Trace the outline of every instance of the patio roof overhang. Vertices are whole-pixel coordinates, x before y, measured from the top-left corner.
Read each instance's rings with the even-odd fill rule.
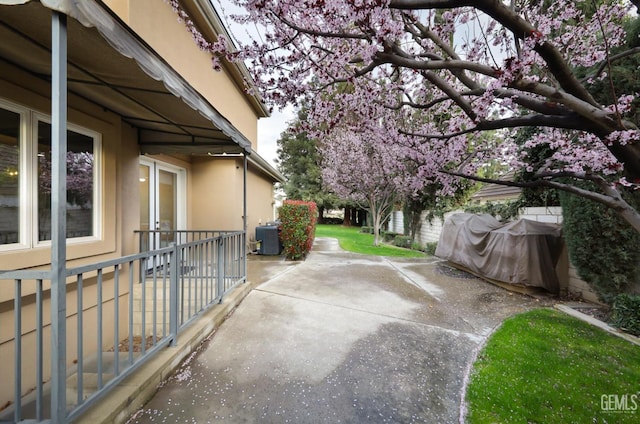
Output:
[[[251,142],[238,130],[183,78],[100,1],[43,0],[39,2],[26,0],[0,0],[0,59],[47,81],[51,80],[51,8],[74,18],[68,21],[68,90],[120,115],[124,121],[139,129],[139,141],[141,153],[192,154],[251,153]]]

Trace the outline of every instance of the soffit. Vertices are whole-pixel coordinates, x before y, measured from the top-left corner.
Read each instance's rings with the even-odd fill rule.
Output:
[[[112,14],[101,2],[87,1],[65,4],[69,13],[92,27],[83,26],[77,19],[68,19],[68,90],[92,101],[122,116],[124,120],[139,129],[139,142],[142,153],[193,154],[251,152],[251,143],[148,46]],[[51,79],[51,11],[37,1],[18,6],[0,6],[0,58],[48,81]]]

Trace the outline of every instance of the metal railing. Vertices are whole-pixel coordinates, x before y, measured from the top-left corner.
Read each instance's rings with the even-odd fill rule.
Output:
[[[14,291],[13,314],[13,399],[11,405],[0,412],[0,422],[18,422],[26,420],[47,421],[51,410],[61,406],[52,404],[48,383],[50,364],[47,360],[66,361],[65,375],[59,377],[66,382],[66,396],[56,396],[65,403],[66,420],[70,421],[78,417],[127,376],[142,365],[157,352],[176,342],[180,330],[198,315],[221,300],[236,285],[246,280],[245,232],[207,232],[206,236],[194,238],[187,232],[174,232],[176,239],[190,241],[98,263],[66,270],[66,344],[67,358],[60,358],[48,342],[51,332],[57,329],[56,314],[47,315],[51,271],[0,271],[0,280],[13,280]],[[9,376],[4,371],[6,364],[2,364],[5,383]],[[0,340],[6,347],[12,340]]]

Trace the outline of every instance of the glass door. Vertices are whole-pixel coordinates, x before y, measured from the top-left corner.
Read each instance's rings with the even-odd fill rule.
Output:
[[[177,219],[177,173],[161,169],[158,165],[157,170],[157,191],[158,203],[156,211],[155,222],[156,230],[160,231],[159,235],[160,241],[159,248],[166,247],[171,243],[176,241]]]
[[[140,228],[143,232],[150,230],[147,236],[143,236],[141,250],[151,250],[165,247],[178,240],[176,230],[182,227],[184,214],[183,210],[184,201],[180,199],[184,191],[184,173],[184,169],[179,168],[145,158],[140,159]]]

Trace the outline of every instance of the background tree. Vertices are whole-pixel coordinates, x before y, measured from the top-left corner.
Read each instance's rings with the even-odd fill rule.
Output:
[[[287,130],[283,132],[277,142],[278,146],[277,155],[277,164],[280,171],[287,179],[283,186],[287,198],[315,202],[318,209],[318,222],[321,224],[325,210],[340,206],[340,200],[334,195],[323,188],[320,164],[320,158],[316,141],[308,137],[307,133],[302,129],[302,125],[307,119],[305,110],[302,108],[294,122],[292,122]]]
[[[351,200],[368,211],[371,215],[374,232],[374,245],[378,246],[380,239],[380,230],[383,222],[387,219],[399,197],[399,192],[396,183],[398,171],[393,160],[392,146],[374,134],[362,131],[358,132],[347,130],[337,130],[332,133],[332,139],[326,139],[321,148],[323,158],[322,169],[323,178],[332,191],[341,198]]]

